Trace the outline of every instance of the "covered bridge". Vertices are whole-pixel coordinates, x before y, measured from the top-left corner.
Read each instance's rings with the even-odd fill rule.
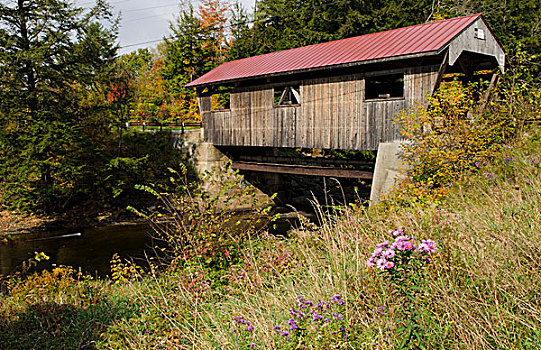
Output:
[[[477,70],[504,67],[504,51],[480,15],[472,15],[308,46],[227,62],[190,83],[186,87],[196,87],[203,124],[205,141],[222,146],[248,146],[377,150],[379,143],[400,139],[397,128],[392,122],[395,113],[423,100],[436,89],[444,72],[462,72],[468,75]],[[213,93],[230,93],[228,105],[217,107]]]
[[[186,85],[196,88],[204,131],[204,140],[217,146],[251,147],[377,150],[380,144],[400,140],[398,128],[392,121],[396,113],[426,99],[439,85],[445,73],[464,73],[466,77],[472,77],[475,71],[499,68],[503,71],[505,62],[504,51],[481,15],[477,14],[313,45],[227,62]]]

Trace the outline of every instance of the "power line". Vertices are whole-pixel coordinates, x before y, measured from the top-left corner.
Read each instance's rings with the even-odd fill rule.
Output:
[[[76,5],[78,6],[84,6],[91,5],[97,3],[94,1],[88,1],[90,2],[86,2],[78,4]],[[121,1],[112,2],[108,4],[113,5],[127,2],[132,1],[136,1],[134,0],[119,0]]]
[[[160,42],[167,38],[163,38],[161,39],[157,39],[144,42],[137,43],[121,46],[118,48],[126,48],[130,47],[139,46],[145,44]]]
[[[318,5],[284,14],[270,16],[265,18],[249,20],[245,21],[241,21],[227,25],[214,27],[214,29],[224,29],[229,28],[235,26],[248,24],[253,23],[264,22],[270,20],[274,18],[289,17],[292,15],[304,12],[310,10],[319,8],[347,2],[352,0],[340,0],[332,2]],[[149,41],[120,46],[120,48],[124,48],[142,45],[145,44],[159,42],[164,40],[168,38],[163,38],[161,39],[151,40]],[[148,16],[148,17],[131,20],[125,22],[130,22],[147,18],[154,17],[156,16]]]
[[[123,11],[124,13],[129,12],[134,12],[138,11],[154,9],[158,8],[171,7],[176,7],[179,5],[177,4],[173,4],[169,5],[165,5],[149,7],[144,8],[130,9]]]
[[[170,12],[166,13],[162,13],[148,16],[136,18],[134,19],[122,20],[122,23],[128,23],[133,22],[150,18],[158,17],[162,17],[160,16],[171,14]]]

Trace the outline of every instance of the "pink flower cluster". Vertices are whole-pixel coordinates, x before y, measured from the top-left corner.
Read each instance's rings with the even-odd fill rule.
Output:
[[[405,235],[405,228],[393,230],[388,231],[395,237],[393,244],[388,240],[381,243],[377,244],[371,256],[367,261],[367,267],[372,267],[376,266],[378,269],[385,270],[391,270],[395,265],[394,258],[398,255],[410,252],[415,252],[429,254],[435,253],[437,251],[436,244],[433,240],[422,240],[417,248],[413,243],[413,237]]]

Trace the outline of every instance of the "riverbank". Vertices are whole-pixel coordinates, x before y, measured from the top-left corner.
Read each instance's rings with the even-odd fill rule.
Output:
[[[20,213],[5,210],[0,212],[0,239],[10,236],[17,236],[27,234],[32,232],[53,231],[67,229],[86,227],[98,227],[106,225],[140,223],[144,221],[142,218],[124,209],[119,209],[106,211],[102,211],[93,215],[89,215],[87,210],[80,209],[61,214],[51,215],[40,215],[28,213]]]
[[[50,217],[39,216],[32,214],[17,214],[16,212],[4,210],[5,211],[0,211],[0,237],[7,235],[11,235],[23,233],[28,232],[38,229],[49,223],[55,220]]]
[[[368,209],[352,207],[331,213],[317,226],[305,221],[287,238],[258,233],[248,237],[229,253],[236,256],[232,262],[221,249],[212,251],[221,257],[214,262],[229,263],[222,267],[207,264],[206,260],[177,260],[176,265],[160,266],[144,274],[121,258],[112,262],[113,280],[101,280],[83,276],[68,268],[60,268],[14,280],[0,305],[0,342],[12,349],[44,348],[157,349],[195,348],[200,349],[287,349],[310,348],[396,349],[403,335],[399,321],[403,304],[392,281],[383,271],[366,264],[377,243],[395,239],[389,230],[401,229],[403,234],[414,237],[415,245],[422,239],[434,239],[437,249],[423,270],[414,272],[423,278],[419,295],[408,301],[418,312],[414,324],[422,327],[422,347],[429,349],[539,349],[541,345],[541,301],[536,297],[541,287],[541,251],[536,248],[541,238],[541,173],[538,162],[541,137],[522,148],[509,146],[503,155],[453,186],[446,202],[439,205],[412,206],[389,203]],[[214,259],[210,253],[205,258]]]
[[[273,217],[271,210],[261,206],[252,219],[241,222],[226,211],[216,209],[218,197],[210,198],[207,206],[173,196],[165,198],[165,207],[177,213],[176,219],[159,228],[161,238],[168,242],[163,258],[132,262],[116,255],[109,261],[110,279],[97,278],[68,267],[56,266],[38,273],[28,271],[3,277],[0,308],[0,343],[10,349],[56,348],[137,349],[329,349],[519,349],[532,350],[541,348],[541,299],[537,298],[541,285],[541,176],[541,127],[519,133],[518,140],[508,144],[445,187],[446,198],[437,197],[438,202],[419,201],[416,192],[394,197],[368,208],[357,205],[331,207],[317,206],[320,222],[314,223],[302,218],[288,235],[272,235],[255,223]],[[41,264],[42,255],[36,254],[26,265]],[[89,257],[95,254],[85,243],[82,247]]]

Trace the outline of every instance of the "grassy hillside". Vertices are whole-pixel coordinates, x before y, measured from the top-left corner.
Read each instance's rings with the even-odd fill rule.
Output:
[[[326,215],[320,228],[306,221],[288,239],[261,234],[243,243],[237,263],[232,264],[217,277],[201,265],[171,269],[139,278],[117,278],[117,282],[92,280],[64,270],[12,280],[0,303],[0,344],[7,349],[52,348],[151,349],[195,348],[200,349],[329,349],[333,348],[362,349],[420,348],[435,349],[539,349],[541,345],[541,245],[541,129],[536,127],[505,148],[501,157],[488,162],[451,189],[449,198],[440,206],[403,206],[387,204],[366,209],[353,207]],[[434,239],[438,250],[424,264],[404,270],[416,280],[402,280],[403,284],[415,290],[406,300],[396,279],[389,278],[389,271],[367,266],[367,260],[378,243],[394,237],[387,231],[401,228],[417,242],[421,239]],[[136,276],[129,265],[116,261],[114,270],[124,277]],[[415,334],[401,328],[407,323]],[[299,311],[310,316],[299,318]]]

